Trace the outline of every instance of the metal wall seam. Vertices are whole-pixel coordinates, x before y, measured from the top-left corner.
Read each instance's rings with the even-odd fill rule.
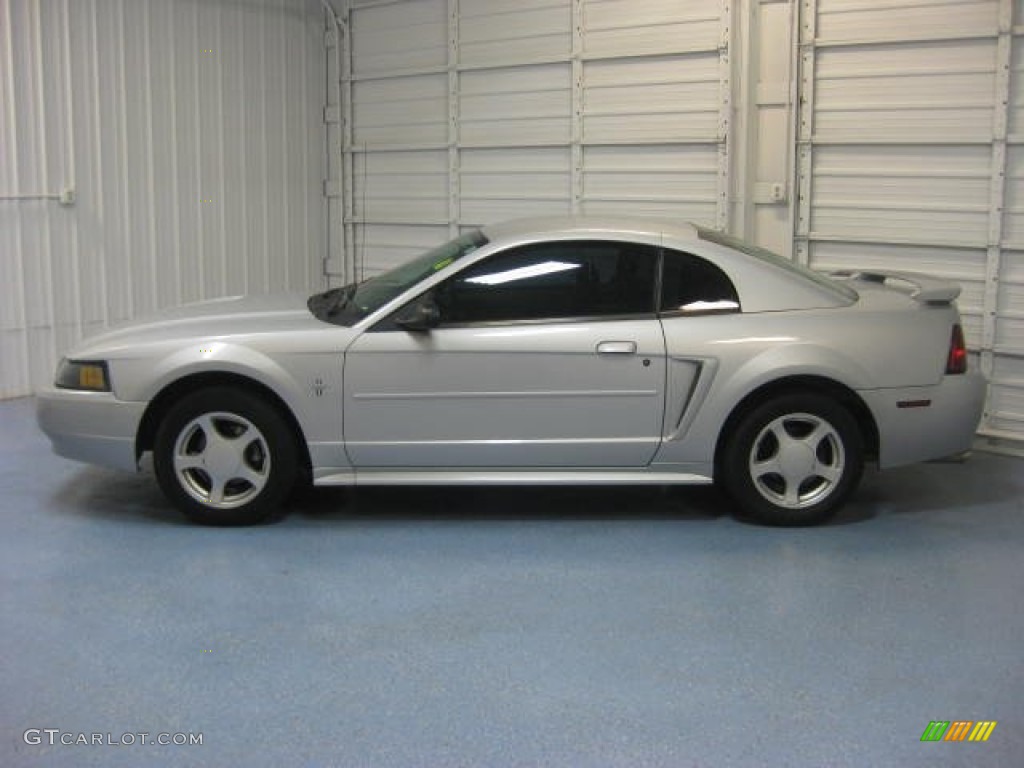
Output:
[[[146,153],[145,181],[149,204],[147,214],[149,220],[148,233],[148,244],[149,258],[153,261],[149,284],[152,311],[159,306],[159,275],[156,263],[157,254],[156,233],[156,196],[154,158],[155,153],[151,151]],[[143,49],[145,81],[149,82],[153,81],[152,59],[149,30],[153,29],[150,16],[151,0],[147,0],[142,6],[145,32],[141,37]],[[149,148],[155,147],[153,124],[152,88],[145,88],[145,127],[146,143]]]
[[[227,55],[223,35],[223,5],[218,4],[214,10],[215,15],[214,34],[217,65],[215,83],[216,125],[215,129],[218,154],[218,175],[216,210],[219,215],[220,284],[217,293],[223,295],[229,292],[229,255],[227,236],[227,199],[231,191],[227,177],[224,134],[225,130],[225,113],[224,82],[226,77],[224,61]],[[238,195],[244,196],[246,190],[240,185],[236,185]],[[241,262],[245,264],[244,253]]]
[[[281,77],[284,94],[284,108],[281,112],[283,147],[302,147],[302,143],[295,141],[293,124],[294,112],[290,110],[288,100],[295,90],[289,80],[296,66],[289,55],[287,30],[285,24],[279,25],[280,47],[282,54],[282,68]],[[292,242],[295,235],[292,217],[296,202],[290,185],[285,184],[283,188],[282,203],[283,201],[284,248],[281,253],[275,254],[278,258],[292,251]],[[294,290],[301,286],[293,284],[293,265],[286,259],[284,265],[284,285],[287,290]],[[284,179],[292,178],[290,171],[296,162],[292,152],[282,152]],[[283,5],[288,0],[281,0]]]
[[[796,43],[799,54],[799,77],[800,97],[793,102],[797,124],[797,175],[794,186],[797,191],[796,210],[796,227],[794,233],[794,256],[799,263],[806,265],[810,263],[810,244],[812,220],[811,202],[813,165],[814,106],[815,65],[816,61],[815,48],[817,13],[817,0],[800,0],[796,13],[798,28]]]
[[[177,70],[173,60],[169,63],[167,80],[169,93],[168,106],[169,117],[167,129],[172,138],[169,149],[172,170],[167,181],[170,188],[170,212],[171,222],[170,233],[174,280],[173,285],[174,304],[182,304],[184,297],[183,281],[178,278],[182,269],[181,249],[182,245],[181,234],[181,223],[179,174],[176,172],[179,166],[179,155],[178,142],[176,138],[179,88]],[[167,6],[166,34],[170,44],[170,50],[174,50],[175,27],[172,8]]]
[[[193,107],[192,118],[189,122],[189,132],[193,141],[192,170],[195,183],[192,199],[186,204],[193,209],[196,226],[194,246],[196,251],[197,296],[191,300],[203,300],[207,298],[205,267],[207,260],[204,245],[204,229],[203,202],[209,190],[203,186],[203,174],[204,166],[201,148],[202,144],[202,111],[197,98]],[[204,30],[199,21],[200,4],[194,4],[190,10],[191,33],[195,35],[196,43],[201,45],[200,40]],[[197,59],[189,69],[190,80],[189,85],[190,94],[199,94],[201,81],[199,63]]]
[[[90,22],[90,37],[92,48],[90,57],[91,93],[92,97],[89,101],[92,133],[90,137],[94,143],[92,155],[94,175],[92,191],[95,201],[95,213],[99,220],[104,220],[104,202],[102,193],[104,178],[104,155],[102,150],[101,109],[99,101],[100,85],[99,60],[99,34],[97,18],[97,0],[91,2]],[[99,260],[99,273],[98,278],[101,296],[102,320],[104,326],[111,322],[108,283],[108,265],[101,252]]]
[[[137,202],[129,192],[128,155],[128,94],[126,79],[125,45],[117,46],[115,59],[118,104],[117,125],[115,133],[118,150],[119,177],[116,181],[120,189],[121,220],[120,233],[124,258],[124,273],[121,278],[127,280],[127,290],[123,292],[127,305],[123,310],[128,317],[135,315],[135,304],[133,290],[136,271],[134,261],[128,254],[128,245],[131,241],[131,223]],[[120,39],[125,41],[125,13],[124,0],[118,0],[116,7],[116,23]]]
[[[35,78],[38,124],[41,128],[39,136],[38,151],[39,174],[44,188],[50,183],[49,160],[45,130],[47,123],[46,101],[44,82],[42,23],[40,6],[34,6],[33,21],[33,35],[35,43]],[[51,319],[50,327],[46,335],[49,361],[56,359],[58,354],[56,332],[53,274],[52,220],[50,206],[43,208],[42,256],[43,276],[45,278],[46,316]],[[42,358],[40,375],[49,368],[46,358]],[[33,345],[37,355],[39,348]]]
[[[270,286],[270,220],[271,208],[269,195],[263,194],[262,199],[263,214],[261,218],[261,248],[262,286]],[[268,183],[270,174],[268,160],[269,154],[267,100],[265,94],[260,102],[261,109],[260,122],[260,150],[263,163],[263,182]],[[261,83],[266,83],[268,78],[267,51],[266,39],[267,35],[265,16],[260,15],[260,59],[259,70]]]
[[[12,378],[5,387],[4,396],[12,396],[26,393],[30,367],[28,322],[24,291],[25,273],[21,219],[21,211],[16,210],[12,212],[13,224],[13,234],[11,238],[15,251],[15,266],[16,288],[20,294],[17,298],[19,320],[18,337],[19,356],[21,360],[21,372],[16,378]],[[5,3],[4,46],[7,55],[5,64],[7,73],[6,89],[9,99],[7,112],[8,162],[9,180],[20,194],[21,188],[18,165],[19,145],[17,118],[14,107],[17,102],[14,74],[15,64],[12,8],[10,3]],[[4,366],[9,369],[15,366]]]
[[[64,170],[65,183],[77,194],[77,169],[75,149],[75,119],[73,106],[71,73],[72,69],[71,44],[70,0],[64,0],[61,10],[61,54],[63,58],[62,74],[64,79],[62,91],[64,102],[66,132],[64,136],[66,166]],[[70,225],[69,231],[73,284],[72,288],[74,325],[74,339],[81,336],[83,323],[81,289],[81,270],[79,240],[77,229]]]

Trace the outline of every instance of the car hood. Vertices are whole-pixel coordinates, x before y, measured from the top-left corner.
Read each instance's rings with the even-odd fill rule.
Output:
[[[292,292],[265,295],[235,296],[180,306],[114,326],[80,343],[68,356],[84,359],[137,352],[140,346],[180,340],[204,340],[234,336],[248,336],[321,330],[338,332],[338,327],[316,319],[306,307],[308,296],[303,293]]]

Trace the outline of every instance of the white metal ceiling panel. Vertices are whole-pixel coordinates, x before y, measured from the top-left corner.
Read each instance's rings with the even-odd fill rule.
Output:
[[[652,142],[662,144],[683,141],[716,142],[718,137],[720,105],[719,84],[719,59],[717,53],[670,57],[661,56],[641,59],[586,61],[583,67],[583,143],[627,144]]]
[[[571,51],[571,13],[569,4],[561,0],[522,0],[514,2],[495,2],[491,0],[459,0],[459,65],[464,68],[508,66],[514,64],[568,59]]]
[[[570,153],[567,147],[519,147],[496,149],[466,149],[460,155],[461,219],[463,223],[481,225],[513,217],[557,214],[568,214],[570,210]]]
[[[715,198],[717,186],[718,154],[714,144],[652,145],[586,147],[583,154],[584,211],[588,213],[629,214],[659,216],[714,224],[716,215]]]
[[[991,428],[999,434],[1018,435],[1024,433],[1024,250],[1005,250],[1002,254],[1001,268],[998,282],[997,313],[995,321],[994,356],[992,377],[993,384],[988,410],[988,422]]]
[[[1020,37],[1014,37],[1014,45],[1011,53],[1010,96],[1008,123],[1008,129],[1010,137],[1019,142],[1024,136],[1024,45],[1020,45]],[[1024,14],[1024,3],[1019,3],[1017,24],[1024,22],[1019,16]]]
[[[815,73],[815,138],[832,142],[850,141],[892,143],[987,141],[991,139],[994,92],[995,41],[989,40],[905,45],[826,48],[817,53]],[[871,58],[872,66],[864,67],[864,59]]]
[[[405,0],[399,3],[360,7],[351,16],[352,67],[354,76],[358,78],[445,67],[448,55],[447,16],[445,3],[438,0]]]
[[[1006,241],[1015,247],[1024,249],[1024,145],[1018,145],[1009,147],[1007,154],[1006,173],[1005,212],[1003,226],[1003,235]]]
[[[414,145],[446,142],[447,137],[448,119],[446,104],[448,85],[445,75],[420,75],[356,81],[352,89],[354,108],[354,141],[357,146],[400,145]]]
[[[883,40],[915,40],[937,38],[963,39],[978,36],[989,37],[996,25],[998,6],[998,0],[978,0],[973,2],[962,0],[829,0],[818,3],[817,28],[818,41],[822,43],[851,42],[856,43]]]
[[[815,147],[813,162],[813,201],[812,232],[824,236],[883,242],[981,245],[987,237],[991,150],[987,143],[974,146],[837,143]]]
[[[585,32],[583,55],[587,58],[632,57],[695,51],[717,50],[721,41],[721,19],[724,4],[719,0],[689,0],[682,2],[675,0],[583,0],[583,21]]]
[[[994,380],[999,382],[998,386],[992,386],[987,406],[985,422],[987,429],[996,435],[1018,440],[1024,425],[1024,356],[1001,354],[996,357],[992,375]]]
[[[354,204],[355,215],[362,222],[379,224],[387,222],[426,221],[447,221],[447,154],[440,151],[367,152],[356,155],[354,170],[357,194]]]
[[[497,147],[568,144],[570,137],[570,113],[571,69],[566,63],[524,66],[464,72],[459,78],[459,142],[464,147]]]

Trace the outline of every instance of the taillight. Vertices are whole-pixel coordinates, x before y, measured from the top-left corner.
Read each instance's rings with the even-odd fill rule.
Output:
[[[967,370],[967,352],[962,327],[958,324],[953,326],[945,374],[964,374]]]

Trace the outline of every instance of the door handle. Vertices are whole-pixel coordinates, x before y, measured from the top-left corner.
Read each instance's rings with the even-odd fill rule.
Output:
[[[633,341],[603,341],[598,344],[596,350],[598,354],[606,355],[609,354],[635,354],[637,350],[637,343]]]

